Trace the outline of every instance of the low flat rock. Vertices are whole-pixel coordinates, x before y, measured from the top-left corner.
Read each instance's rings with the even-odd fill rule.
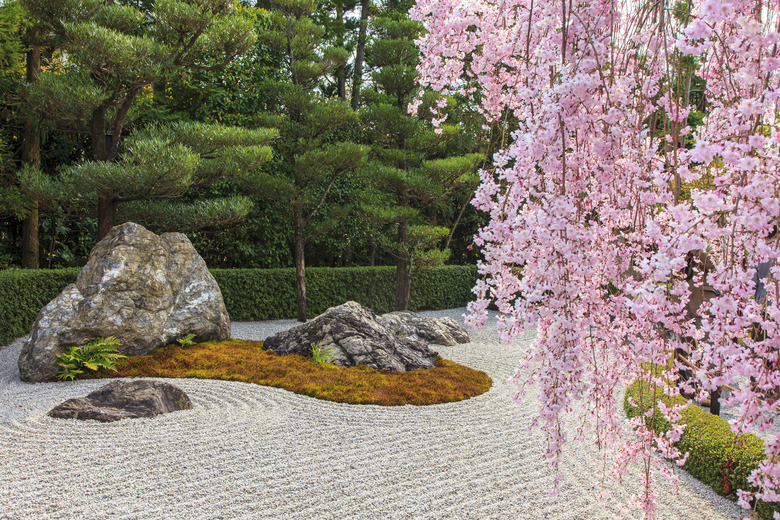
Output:
[[[396,336],[447,346],[453,346],[460,343],[467,343],[471,341],[468,332],[453,319],[448,317],[438,318],[421,316],[413,312],[407,311],[397,311],[379,316],[377,320]]]
[[[406,371],[433,367],[438,354],[421,341],[397,336],[385,328],[378,320],[373,311],[355,302],[350,301],[342,305],[328,309],[324,313],[308,322],[268,337],[264,342],[264,346],[281,354],[297,354],[310,357],[312,345],[317,344],[330,350],[335,358],[330,362],[339,366],[365,365],[379,370]]]
[[[81,398],[69,399],[51,410],[48,415],[55,418],[73,418],[81,420],[95,420],[103,422],[111,422],[127,418],[154,417],[160,414],[193,408],[191,401],[185,392],[175,385],[161,381],[139,380],[137,381],[114,381]]]

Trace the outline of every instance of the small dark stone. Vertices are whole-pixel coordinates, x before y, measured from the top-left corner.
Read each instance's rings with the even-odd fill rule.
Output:
[[[441,318],[425,317],[409,311],[398,311],[379,316],[378,321],[394,334],[401,337],[421,340],[446,346],[453,346],[459,343],[467,343],[471,341],[467,331],[451,318],[447,317]]]
[[[435,364],[437,353],[429,348],[427,344],[421,341],[399,337],[391,333],[378,321],[373,311],[355,302],[348,302],[342,305],[328,309],[324,313],[308,322],[283,332],[272,335],[264,341],[264,346],[281,354],[297,354],[310,357],[312,345],[317,344],[330,350],[334,357],[331,362],[338,366],[348,366],[365,365],[379,370],[404,371],[427,368],[432,368]]]
[[[125,418],[152,417],[165,413],[192,408],[192,404],[186,393],[178,387],[169,383],[151,380],[139,380],[135,381],[114,381],[89,394],[85,397],[67,400],[50,411],[48,415],[57,418],[73,418],[83,420],[95,420],[103,422],[111,422]]]

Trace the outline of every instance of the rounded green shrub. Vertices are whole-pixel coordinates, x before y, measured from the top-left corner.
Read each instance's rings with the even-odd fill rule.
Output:
[[[696,478],[713,488],[718,494],[736,499],[736,490],[756,491],[747,479],[765,457],[763,440],[751,434],[738,435],[733,432],[725,419],[711,414],[680,396],[672,397],[662,395],[666,405],[689,403],[682,413],[681,422],[686,426],[680,439],[676,444],[680,451],[689,455],[683,468]],[[625,391],[624,408],[629,418],[636,417],[655,405],[652,392],[646,382],[636,381]],[[780,512],[780,504],[759,502],[756,509],[761,518],[771,519],[775,511]],[[658,429],[663,432],[669,428],[669,424],[657,412],[654,416]],[[636,403],[643,403],[642,407],[630,405],[630,398]]]

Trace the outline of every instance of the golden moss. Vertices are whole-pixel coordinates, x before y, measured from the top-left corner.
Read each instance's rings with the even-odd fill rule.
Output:
[[[221,342],[208,342],[186,347],[174,345],[159,348],[147,355],[126,358],[117,363],[118,372],[104,370],[88,375],[92,377],[157,377],[180,378],[184,377],[231,380],[283,388],[293,392],[331,401],[355,404],[402,405],[429,405],[464,400],[486,392],[492,385],[491,379],[483,372],[438,357],[434,368],[404,372],[378,371],[365,366],[343,367],[317,363],[306,357],[295,355],[279,355],[262,347],[262,342],[246,340],[229,339]]]

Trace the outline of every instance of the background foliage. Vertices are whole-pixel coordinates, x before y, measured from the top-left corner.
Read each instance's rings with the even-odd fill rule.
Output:
[[[221,290],[230,319],[238,321],[294,318],[295,314],[295,270],[291,268],[278,269],[215,269],[211,271]],[[0,272],[0,294],[4,295],[0,303],[0,345],[6,344],[15,338],[28,334],[40,310],[69,284],[76,281],[80,268],[50,270],[8,270]],[[309,285],[309,306],[314,314],[319,314],[328,308],[352,300],[373,309],[377,314],[393,311],[393,290],[395,282],[395,268],[386,266],[335,269],[325,268],[306,268]],[[421,274],[412,289],[411,304],[412,310],[464,307],[472,298],[471,290],[476,282],[476,266],[442,266]]]
[[[173,67],[139,90],[125,119],[120,148],[137,133],[174,122],[195,122],[257,129],[283,111],[278,93],[291,85],[289,66],[269,43],[274,2],[243,0],[235,4],[234,11],[255,33],[254,45],[218,70],[200,67]],[[61,89],[61,77],[80,77],[89,72],[86,65],[62,50],[75,48],[76,40],[58,37],[30,39],[31,26],[43,34],[67,34],[50,29],[48,20],[55,18],[57,6],[70,13],[75,3],[63,0],[52,3],[14,0],[0,6],[0,30],[6,37],[0,53],[0,160],[0,270],[22,265],[22,220],[27,202],[18,190],[17,172],[21,167],[24,117],[36,114],[40,99],[29,95],[30,87],[25,78],[25,53],[34,42],[40,48],[42,77],[52,85],[34,87],[31,93]],[[162,221],[186,233],[211,268],[281,268],[293,266],[293,228],[278,203],[245,183],[226,178],[205,186],[193,186],[180,199],[183,209],[203,222],[192,223],[171,206],[139,203],[118,212],[118,220],[145,214],[147,221]],[[410,2],[317,0],[309,25],[324,35],[320,50],[346,57],[345,63],[316,78],[311,91],[323,103],[354,100],[358,115],[385,96],[379,80],[387,64],[375,57],[387,35],[379,17],[407,24]],[[315,219],[315,236],[306,244],[306,266],[392,265],[397,261],[383,231],[356,211],[346,214],[342,211],[365,199],[366,178],[353,175],[337,180],[318,214],[340,216],[337,227],[324,218]],[[42,268],[60,268],[84,265],[97,231],[94,201],[86,200],[76,207],[68,201],[41,200],[38,261]],[[93,142],[88,127],[71,122],[83,116],[72,97],[63,95],[67,103],[55,114],[38,114],[37,126],[41,133],[41,168],[43,179],[58,179],[62,172],[79,166],[92,157]],[[438,245],[451,251],[449,264],[475,263],[478,254],[470,249],[472,237],[485,218],[468,204],[472,192],[457,189],[424,214],[428,222],[449,229],[451,238]],[[490,150],[492,141],[482,129],[485,120],[469,104],[450,103],[448,124],[461,129],[437,155],[442,157]],[[354,123],[327,137],[331,147],[351,142],[368,144],[381,137],[360,122],[372,119],[354,117]],[[276,158],[255,173],[278,178],[286,175],[291,165],[279,151],[292,148],[297,135],[285,133],[275,144]],[[225,208],[227,214],[246,215],[239,219],[208,218],[218,207],[198,210],[197,201],[204,200],[243,200],[241,208]],[[133,12],[155,13],[151,2],[118,2],[132,5]],[[367,24],[360,58],[360,20],[364,5]],[[40,21],[21,8],[29,2],[42,12]],[[217,54],[200,62],[206,67],[217,65]],[[135,39],[116,37],[115,45]],[[196,0],[176,0],[188,5]],[[370,197],[377,197],[375,185]]]

